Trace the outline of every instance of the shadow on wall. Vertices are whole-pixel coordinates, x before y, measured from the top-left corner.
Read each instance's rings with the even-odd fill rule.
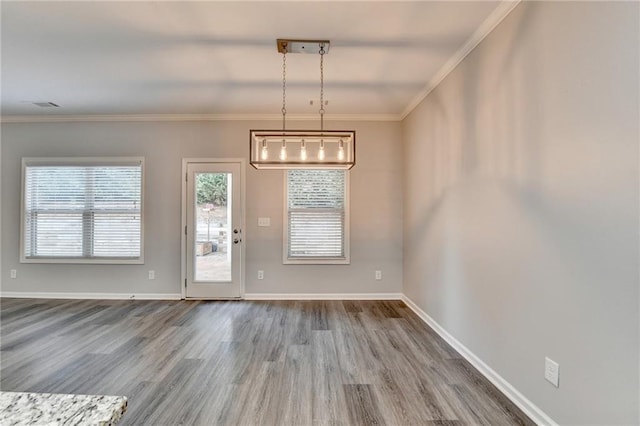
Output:
[[[424,137],[427,176],[424,194],[427,202],[422,204],[423,210],[413,216],[420,219],[420,223],[412,224],[410,235],[416,242],[429,235],[431,225],[436,219],[448,194],[471,178],[496,182],[511,188],[515,187],[533,189],[538,181],[543,167],[537,123],[541,122],[540,102],[532,97],[536,92],[524,94],[525,87],[536,87],[539,62],[539,58],[529,55],[525,61],[514,61],[515,57],[522,54],[517,47],[522,33],[526,33],[531,17],[535,12],[526,2],[517,7],[525,10],[513,25],[516,30],[513,37],[497,40],[504,45],[499,50],[506,52],[499,57],[489,58],[472,53],[464,60],[464,69],[456,69],[427,99],[424,111],[430,118]],[[455,101],[444,104],[443,98]]]

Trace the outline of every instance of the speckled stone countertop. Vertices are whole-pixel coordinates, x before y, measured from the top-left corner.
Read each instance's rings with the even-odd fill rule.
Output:
[[[121,418],[127,407],[127,398],[122,396],[84,395],[11,392],[10,392],[0,392],[0,425],[4,426],[29,425],[97,425],[103,426],[116,424]]]

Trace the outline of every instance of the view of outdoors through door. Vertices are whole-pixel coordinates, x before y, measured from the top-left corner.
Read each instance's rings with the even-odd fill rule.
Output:
[[[211,161],[184,161],[185,173],[183,207],[185,221],[184,280],[185,298],[237,298],[241,296],[243,274],[242,225],[242,162],[223,160]]]
[[[230,246],[231,234],[231,196],[228,190],[231,186],[232,173],[195,173],[196,209],[196,230],[194,242],[195,264],[194,281],[231,281],[231,250]]]

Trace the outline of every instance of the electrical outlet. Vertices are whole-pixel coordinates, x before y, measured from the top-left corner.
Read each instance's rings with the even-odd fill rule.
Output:
[[[153,270],[149,270],[148,273],[148,279],[150,280],[154,280],[155,278],[155,271]]]
[[[15,269],[11,269],[10,272],[10,278],[15,279],[17,278],[17,270]]]
[[[261,227],[269,227],[270,225],[270,217],[259,217],[258,220],[258,226]]]
[[[259,270],[257,276],[257,277],[259,280],[263,280],[264,278],[264,272],[263,270]]]
[[[382,271],[380,270],[376,270],[375,273],[375,279],[378,280],[382,280]]]
[[[545,379],[551,383],[556,387],[559,387],[559,364],[555,362],[547,357],[545,357],[545,371],[544,375]]]

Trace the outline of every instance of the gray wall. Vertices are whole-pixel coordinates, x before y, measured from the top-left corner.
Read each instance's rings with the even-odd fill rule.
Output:
[[[639,3],[526,2],[519,5],[404,121],[404,293],[457,339],[560,424],[638,424],[639,334],[638,225]],[[560,388],[555,388],[543,379],[545,355],[560,363]]]
[[[58,123],[2,124],[2,292],[54,292],[156,294],[180,293],[180,268],[181,158],[186,157],[247,157],[250,128],[277,128],[277,122],[217,121],[216,122]],[[351,265],[282,265],[283,171],[257,171],[247,165],[246,208],[246,293],[400,293],[402,285],[402,257],[401,128],[398,122],[328,122],[328,128],[354,128],[357,132],[357,164],[351,173]],[[20,159],[35,156],[144,156],[146,160],[145,217],[145,265],[93,265],[19,264]],[[271,217],[271,228],[257,228],[258,216]],[[294,122],[291,128],[315,128],[317,123]],[[383,281],[374,281],[375,269],[383,269]],[[18,279],[9,279],[9,269],[18,269]],[[147,270],[156,270],[156,280],[148,280]],[[257,281],[258,269],[265,270],[265,280]]]

